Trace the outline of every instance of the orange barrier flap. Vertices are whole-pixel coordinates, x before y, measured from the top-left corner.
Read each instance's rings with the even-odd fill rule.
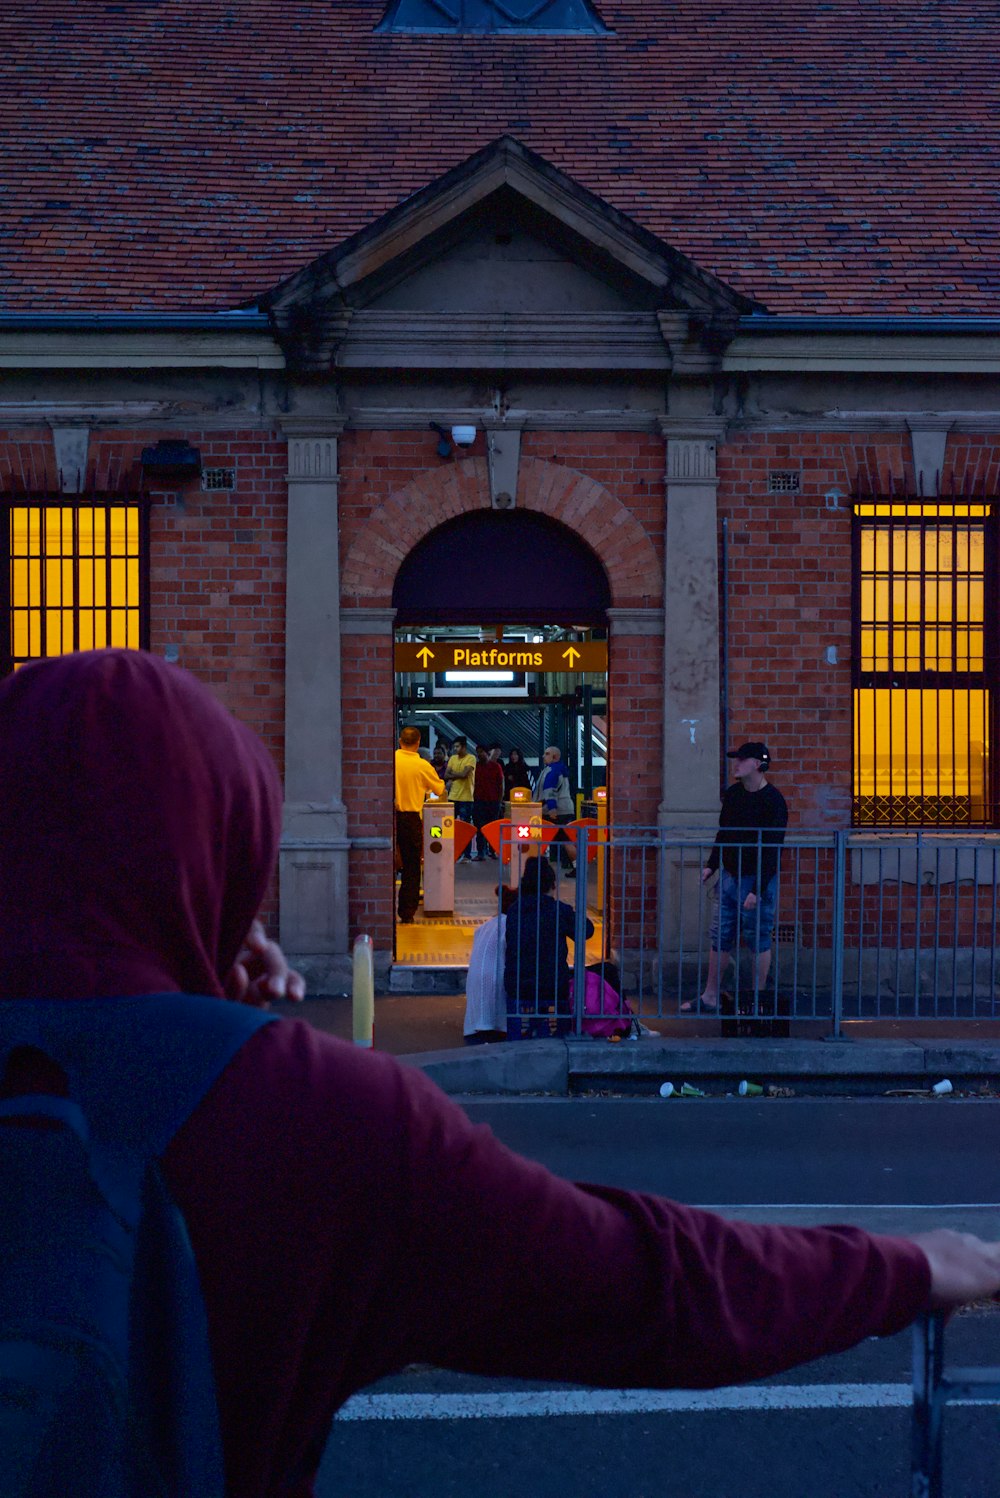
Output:
[[[460,820],[456,817],[454,823],[454,855],[456,862],[468,848],[475,837],[476,829],[474,825]]]

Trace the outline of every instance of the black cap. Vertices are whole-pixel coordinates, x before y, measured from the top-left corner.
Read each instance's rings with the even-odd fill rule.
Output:
[[[743,744],[733,751],[728,751],[726,757],[732,759],[747,759],[752,758],[760,760],[763,768],[767,768],[770,762],[770,756],[768,748],[764,743],[757,741],[751,741]]]

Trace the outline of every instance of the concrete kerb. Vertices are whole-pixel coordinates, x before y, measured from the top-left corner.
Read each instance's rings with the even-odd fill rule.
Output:
[[[947,1076],[957,1087],[963,1078],[980,1083],[987,1077],[1000,1078],[1000,1044],[965,1042],[936,1043],[917,1040],[830,1041],[746,1040],[724,1043],[715,1040],[647,1038],[637,1042],[534,1041],[416,1054],[398,1058],[425,1071],[444,1091],[453,1094],[567,1094],[582,1087],[610,1089],[666,1079],[739,1083],[739,1079],[761,1077],[777,1082],[809,1084],[814,1091],[825,1082],[840,1092],[853,1081],[866,1091],[874,1084],[926,1087]]]

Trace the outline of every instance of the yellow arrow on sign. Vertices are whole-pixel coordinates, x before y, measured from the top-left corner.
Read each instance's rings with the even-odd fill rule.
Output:
[[[563,658],[568,660],[571,669],[575,660],[579,658],[580,652],[571,646],[562,653]]]
[[[424,667],[426,668],[428,661],[434,658],[434,652],[427,647],[425,645],[422,649],[418,650],[417,655],[423,662]]]

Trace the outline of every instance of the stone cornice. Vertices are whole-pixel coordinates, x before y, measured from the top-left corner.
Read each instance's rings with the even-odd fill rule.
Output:
[[[663,608],[608,608],[607,613],[612,639],[624,636],[663,636],[665,614]]]
[[[673,354],[654,312],[460,314],[446,319],[438,312],[357,311],[347,336],[335,353],[334,363],[338,369],[363,368],[413,369],[496,368],[550,369],[573,368],[670,372]]]
[[[396,611],[394,608],[356,607],[358,608],[341,608],[340,613],[341,634],[366,635],[389,635],[393,634]]]
[[[658,429],[665,439],[670,440],[703,441],[708,440],[718,443],[724,442],[728,423],[725,419],[716,414],[662,416],[657,418]]]

